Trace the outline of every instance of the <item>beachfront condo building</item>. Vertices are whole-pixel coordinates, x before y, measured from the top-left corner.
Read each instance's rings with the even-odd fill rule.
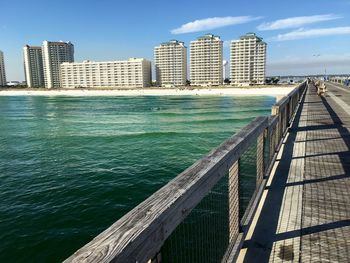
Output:
[[[81,63],[62,63],[60,71],[61,73],[61,86],[64,88],[141,88],[151,86],[151,62],[142,58],[131,58],[124,61],[96,62],[87,60]]]
[[[42,47],[43,64],[44,72],[44,79],[46,88],[60,88],[60,65],[65,62],[74,62],[74,45],[69,42],[54,42],[44,41]]]
[[[194,41],[191,41],[190,46],[190,77],[191,85],[200,86],[217,86],[223,84],[223,42],[219,36],[215,36],[211,34],[207,34]]]
[[[6,86],[6,74],[5,70],[4,55],[2,51],[0,49],[0,86]]]
[[[25,77],[27,85],[29,88],[38,87],[43,87],[45,86],[44,75],[43,60],[42,55],[42,48],[39,46],[31,46],[27,45],[23,47],[24,64],[25,76]]]
[[[236,85],[241,85],[243,86],[257,84],[265,84],[266,53],[266,48],[267,44],[263,42],[261,38],[257,36],[253,33],[247,33],[245,36],[241,36],[239,40],[235,40],[231,42],[230,55],[230,67],[231,65],[230,74],[231,84]]]
[[[166,87],[185,86],[187,79],[187,49],[184,44],[185,43],[175,40],[171,40],[168,42],[163,43],[159,46],[154,48],[154,57],[156,77],[157,85],[160,86]]]

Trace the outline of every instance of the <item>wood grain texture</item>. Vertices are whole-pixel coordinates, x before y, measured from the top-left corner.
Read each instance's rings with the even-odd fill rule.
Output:
[[[260,185],[262,181],[264,174],[264,134],[262,133],[257,139],[256,159],[256,173],[257,171],[256,178],[256,187],[258,188]]]
[[[229,170],[229,242],[231,243],[236,241],[239,234],[240,229],[239,208],[239,160],[237,160],[232,166]]]

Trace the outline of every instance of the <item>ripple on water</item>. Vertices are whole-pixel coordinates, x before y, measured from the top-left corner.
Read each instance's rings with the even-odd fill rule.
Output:
[[[271,105],[276,101],[273,97],[189,97],[0,97],[0,181],[1,185],[0,198],[0,262],[48,262],[57,262],[61,261],[162,186],[194,162],[257,116],[269,114]]]

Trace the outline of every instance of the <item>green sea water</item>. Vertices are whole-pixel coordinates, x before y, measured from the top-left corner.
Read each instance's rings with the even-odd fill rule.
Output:
[[[194,162],[258,116],[270,114],[271,105],[276,101],[275,97],[185,97],[27,97],[15,96],[13,97],[0,97],[0,262],[60,262],[94,237]]]

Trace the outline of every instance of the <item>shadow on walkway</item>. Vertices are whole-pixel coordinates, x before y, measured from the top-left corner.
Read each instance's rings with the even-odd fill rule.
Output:
[[[346,175],[350,178],[350,133],[348,129],[349,127],[348,128],[343,126],[343,122],[341,119],[328,102],[326,98],[322,97],[321,98],[323,103],[333,121],[336,125],[336,128],[341,136],[341,137],[343,141],[346,145],[348,150],[347,152],[340,152],[339,155],[340,160]]]
[[[301,237],[300,242],[301,259],[321,261],[326,258],[334,257],[340,261],[348,259],[350,263],[350,242],[346,241],[350,239],[350,210],[348,205],[350,194],[350,134],[348,128],[343,126],[343,122],[336,112],[344,112],[333,101],[329,104],[326,98],[316,96],[313,88],[309,88],[289,131],[289,135],[284,145],[284,150],[277,166],[275,174],[268,189],[267,195],[251,239],[244,242],[243,246],[247,251],[244,258],[244,262],[268,262],[272,252],[274,242]],[[277,233],[280,215],[283,208],[283,199],[286,188],[297,186],[303,186],[302,210],[300,229]],[[292,159],[305,159],[305,167],[297,167],[304,170],[304,178],[298,181],[288,182]],[[293,157],[293,150],[295,142],[305,142],[305,154]],[[291,257],[283,259],[283,252],[276,255],[281,260],[291,261],[298,260],[291,250]],[[307,132],[306,140],[296,140],[297,132]],[[307,127],[298,127],[300,119],[307,120]],[[302,109],[307,105],[308,109],[307,114],[302,114]],[[340,246],[342,250],[337,250],[336,246]],[[327,237],[331,231],[331,237]],[[349,231],[344,231],[346,227]],[[335,244],[326,244],[331,242]]]
[[[299,122],[301,118],[301,112],[303,107],[299,107],[292,125],[289,130],[289,135],[284,145],[284,150],[279,165],[278,165],[273,179],[270,186],[259,218],[254,232],[251,239],[244,242],[243,247],[248,249],[245,257],[244,262],[268,262],[275,237],[282,205],[284,192],[287,181],[293,154],[293,147],[296,137]],[[302,102],[304,102],[304,98]]]

